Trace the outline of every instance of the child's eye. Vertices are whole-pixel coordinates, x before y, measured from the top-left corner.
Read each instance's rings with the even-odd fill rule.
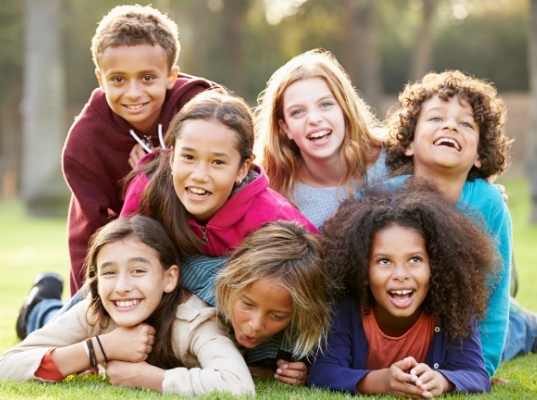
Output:
[[[145,269],[141,268],[136,268],[132,270],[133,273],[138,275],[140,274],[144,274],[146,272]]]
[[[461,121],[461,125],[468,128],[473,128],[473,127],[472,123],[467,122],[463,121],[462,123]]]
[[[146,82],[147,82],[151,81],[155,79],[155,77],[151,75],[144,75],[142,79]]]
[[[115,271],[109,270],[106,270],[102,271],[100,275],[103,276],[113,276],[115,273]]]
[[[437,116],[429,118],[429,121],[436,122],[440,122],[441,120],[441,118],[439,117],[435,117]]]
[[[381,265],[388,265],[390,263],[389,259],[385,258],[380,258],[382,259],[377,260],[377,263]]]
[[[241,303],[243,307],[248,308],[254,307],[252,306],[254,305],[250,302],[246,300],[242,299],[241,298]]]
[[[295,109],[290,112],[290,115],[294,117],[299,116],[302,112],[303,111],[299,109]]]
[[[422,261],[422,258],[417,256],[415,256],[411,258],[410,261],[410,262],[414,263],[418,263]]]
[[[123,82],[125,80],[121,77],[115,77],[111,78],[111,81],[116,84],[119,84]]]
[[[330,101],[324,101],[326,102],[322,102],[321,105],[322,108],[328,108],[334,105],[334,103]]]
[[[213,164],[218,165],[225,165],[226,163],[224,161],[220,160],[215,160],[214,159]]]
[[[287,316],[275,314],[272,314],[271,317],[274,320],[280,322],[278,321],[282,321],[286,319],[287,317]]]
[[[185,160],[191,161],[195,159],[194,158],[192,155],[188,154],[182,154],[179,156]]]

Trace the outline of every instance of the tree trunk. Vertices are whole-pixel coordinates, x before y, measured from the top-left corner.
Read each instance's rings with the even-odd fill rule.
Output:
[[[528,135],[527,152],[528,150],[527,161],[527,172],[530,180],[531,200],[530,222],[537,225],[537,0],[531,0],[530,34],[528,42],[530,81],[531,100],[530,113],[531,117],[530,128]]]
[[[381,109],[382,103],[382,83],[381,76],[380,55],[378,47],[378,39],[376,31],[376,20],[377,2],[374,0],[344,0],[344,20],[345,28],[342,64],[368,104],[375,108],[379,112],[379,116],[382,120],[384,111]]]
[[[223,31],[218,43],[225,51],[225,56],[220,60],[224,65],[225,70],[229,78],[227,84],[228,88],[237,93],[241,94],[245,94],[245,75],[243,39],[245,34],[246,17],[249,6],[249,0],[228,0],[224,2],[222,20],[223,18]]]
[[[417,39],[417,44],[414,56],[411,61],[410,77],[414,80],[420,79],[429,71],[431,64],[431,57],[433,45],[432,29],[434,16],[437,4],[437,0],[423,0],[422,13],[422,18],[419,35]]]
[[[23,139],[22,192],[28,214],[45,216],[66,215],[67,209],[68,192],[61,173],[61,151],[66,134],[65,123],[65,77],[63,65],[61,38],[61,0],[26,0],[25,43],[25,63],[22,114],[23,112]],[[80,156],[84,157],[82,150]]]

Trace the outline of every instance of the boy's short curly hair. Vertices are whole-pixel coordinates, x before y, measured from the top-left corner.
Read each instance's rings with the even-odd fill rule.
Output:
[[[468,175],[467,179],[484,178],[501,175],[509,165],[509,148],[512,141],[506,136],[505,129],[507,114],[505,103],[498,96],[497,91],[493,84],[485,80],[475,78],[457,70],[450,70],[440,73],[431,72],[425,75],[422,80],[407,84],[399,96],[399,104],[390,110],[386,123],[389,134],[386,164],[390,170],[396,174],[411,174],[415,171],[413,158],[404,154],[414,139],[417,122],[424,103],[436,95],[446,101],[455,96],[472,107],[475,121],[479,128],[479,136],[478,153],[481,163],[480,169],[473,166]]]
[[[92,39],[91,46],[92,57],[95,65],[99,69],[99,61],[104,51],[109,47],[124,46],[134,46],[147,44],[152,46],[160,45],[166,53],[170,70],[177,62],[180,50],[180,44],[178,38],[178,25],[166,15],[151,6],[131,5],[122,5],[113,8],[101,20]]]

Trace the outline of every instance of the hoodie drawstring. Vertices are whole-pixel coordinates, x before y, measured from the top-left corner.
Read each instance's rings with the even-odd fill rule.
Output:
[[[150,146],[150,136],[146,136],[146,140],[145,142],[138,136],[137,136],[135,132],[131,129],[129,132],[132,137],[138,142],[147,153],[151,152],[152,150]],[[166,147],[164,143],[162,129],[162,124],[158,124],[158,134],[160,145],[162,149],[166,149]]]

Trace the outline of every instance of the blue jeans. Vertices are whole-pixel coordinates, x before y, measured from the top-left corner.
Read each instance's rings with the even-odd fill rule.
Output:
[[[44,326],[47,322],[60,315],[82,300],[85,296],[84,290],[80,289],[69,301],[64,304],[61,299],[44,299],[38,302],[29,313],[27,324],[27,334],[28,334]]]
[[[509,312],[509,320],[506,341],[502,357],[502,361],[510,360],[519,355],[523,355],[536,350],[534,347],[537,339],[537,320],[533,320],[527,316],[529,315],[523,312],[511,301]]]

